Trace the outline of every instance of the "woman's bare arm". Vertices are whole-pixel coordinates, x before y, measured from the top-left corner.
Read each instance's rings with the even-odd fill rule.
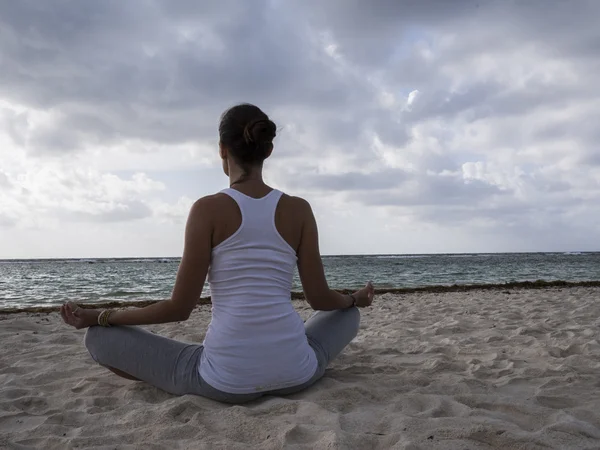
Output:
[[[315,310],[332,310],[349,308],[353,302],[352,296],[344,295],[330,289],[326,279],[319,248],[318,227],[312,209],[307,201],[296,197],[297,207],[301,214],[303,225],[298,253],[298,269],[305,296],[311,307]]]

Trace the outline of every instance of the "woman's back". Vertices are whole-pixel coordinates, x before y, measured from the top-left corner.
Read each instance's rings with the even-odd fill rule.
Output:
[[[284,388],[303,383],[312,377],[317,367],[316,357],[307,342],[303,322],[291,304],[290,295],[294,270],[297,262],[296,250],[299,243],[302,222],[294,217],[293,199],[274,189],[257,199],[229,187],[214,197],[217,214],[209,276],[213,308],[212,320],[206,335],[200,373],[207,382],[221,390],[234,393],[245,393]]]

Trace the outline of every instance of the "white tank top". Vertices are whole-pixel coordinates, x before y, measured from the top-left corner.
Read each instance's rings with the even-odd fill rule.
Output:
[[[257,200],[233,189],[226,189],[222,191],[236,201],[241,212],[242,220],[240,227],[234,234],[212,250],[211,262],[208,274],[212,300],[212,319],[203,343],[204,347],[199,367],[200,376],[214,388],[229,393],[250,393],[284,388],[306,383],[317,370],[317,359],[307,340],[303,321],[291,304],[291,294],[293,275],[297,260],[296,253],[277,231],[275,224],[275,212],[282,193],[276,190]]]

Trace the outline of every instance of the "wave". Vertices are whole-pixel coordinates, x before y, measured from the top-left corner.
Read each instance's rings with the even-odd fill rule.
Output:
[[[180,258],[99,258],[95,259],[89,258],[83,258],[81,259],[76,259],[68,260],[69,262],[82,263],[91,263],[89,264],[98,263],[162,263],[174,263],[179,262]]]
[[[139,291],[134,291],[116,290],[118,291],[113,291],[103,294],[98,295],[98,298],[113,298],[133,296],[148,296],[156,293],[157,292]]]
[[[465,253],[463,254],[432,254],[398,255],[382,255],[370,256],[370,258],[381,259],[411,259],[434,258],[463,258],[486,257],[498,257],[503,256],[503,254],[497,253]]]

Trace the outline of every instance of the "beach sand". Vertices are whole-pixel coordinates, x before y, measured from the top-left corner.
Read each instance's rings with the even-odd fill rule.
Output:
[[[281,449],[600,449],[600,288],[569,288],[565,289],[498,290],[444,293],[384,294],[377,296],[373,309],[365,310],[359,335],[313,388],[286,398],[268,397],[247,405],[231,406],[194,396],[175,397],[146,384],[122,379],[93,363],[82,344],[84,332],[63,325],[58,314],[21,313],[0,315],[0,449],[40,449]],[[168,337],[200,343],[210,318],[210,306],[200,306],[188,322],[147,327]],[[312,312],[302,302],[294,302],[304,319]]]

